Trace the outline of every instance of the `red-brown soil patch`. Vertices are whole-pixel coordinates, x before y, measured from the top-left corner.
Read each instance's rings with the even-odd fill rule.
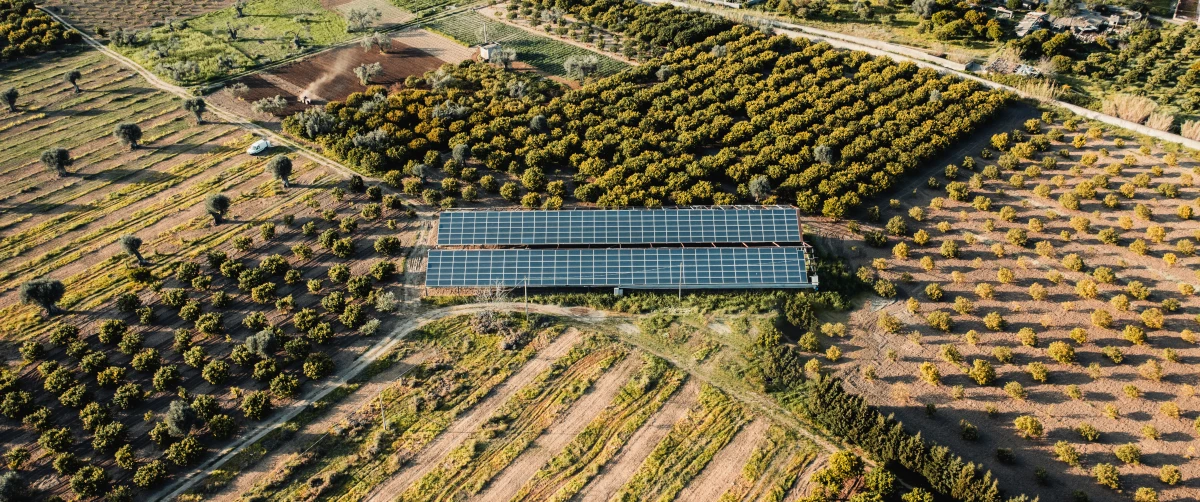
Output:
[[[354,46],[338,48],[272,71],[266,79],[275,76],[287,83],[309,93],[314,102],[343,99],[350,94],[364,89],[352,70],[362,64],[381,63],[384,70],[370,81],[372,85],[393,86],[400,83],[408,76],[420,75],[438,68],[445,62],[419,49],[396,43],[385,55],[374,49],[367,50]],[[277,88],[275,94],[281,94],[293,99],[299,97],[277,85],[272,85],[269,80],[267,84]]]

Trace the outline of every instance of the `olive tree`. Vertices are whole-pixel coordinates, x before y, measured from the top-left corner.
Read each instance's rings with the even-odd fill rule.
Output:
[[[123,144],[132,149],[138,148],[140,139],[142,139],[143,133],[141,129],[138,125],[130,123],[121,123],[115,127],[113,135]]]
[[[184,100],[183,108],[195,116],[197,124],[204,124],[203,115],[207,109],[207,105],[203,98],[197,97]]]
[[[81,90],[77,83],[82,76],[80,71],[76,70],[71,70],[64,75],[64,82],[72,86],[75,93],[80,93]]]
[[[140,253],[140,248],[142,244],[142,240],[134,235],[123,235],[119,240],[122,250],[126,253],[134,257],[139,265],[146,263],[143,257]]]
[[[289,188],[290,184],[289,179],[291,175],[293,166],[291,159],[285,155],[276,155],[268,164],[268,169],[276,179],[280,180],[285,188]]]
[[[28,483],[17,473],[9,470],[0,476],[0,502],[16,502],[29,500],[28,487]]]
[[[169,433],[173,436],[178,437],[183,437],[189,433],[196,418],[194,409],[185,401],[181,400],[174,400],[169,405],[165,418]]]
[[[10,112],[16,112],[17,110],[16,104],[19,97],[19,91],[16,89],[11,87],[4,91],[2,96],[9,109]]]
[[[36,304],[40,306],[45,310],[47,315],[54,315],[62,311],[56,304],[61,300],[65,293],[65,287],[62,282],[53,279],[43,278],[37,278],[29,281],[21,285],[19,295],[21,302],[29,304]]]
[[[572,55],[567,58],[563,64],[567,77],[583,82],[588,77],[594,74],[598,69],[598,58],[593,55]]]
[[[73,163],[70,153],[67,149],[59,147],[55,147],[44,151],[41,155],[40,160],[46,167],[55,171],[60,176],[65,176],[67,167]]]
[[[363,86],[369,85],[371,79],[383,72],[382,65],[378,62],[374,62],[372,63],[359,65],[353,69],[353,72]]]
[[[210,194],[206,200],[206,210],[213,218],[215,224],[220,224],[224,216],[227,212],[230,206],[230,200],[225,194]]]

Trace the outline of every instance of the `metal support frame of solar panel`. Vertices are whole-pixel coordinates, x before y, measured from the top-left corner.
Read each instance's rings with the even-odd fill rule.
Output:
[[[426,286],[434,288],[516,287],[617,287],[635,289],[675,289],[813,288],[806,266],[803,249],[799,247],[701,248],[568,249],[430,250],[427,263]]]
[[[447,211],[439,217],[438,246],[628,245],[651,244],[754,244],[803,242],[796,209],[785,207],[717,207],[706,208],[540,211]]]

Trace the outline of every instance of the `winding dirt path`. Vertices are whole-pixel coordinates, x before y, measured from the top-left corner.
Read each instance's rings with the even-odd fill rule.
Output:
[[[536,472],[562,450],[609,405],[642,364],[641,359],[632,355],[624,358],[618,365],[606,372],[593,384],[592,389],[579,400],[574,405],[498,475],[482,492],[469,500],[486,501],[509,501]]]
[[[550,367],[553,362],[565,354],[582,339],[582,334],[579,330],[571,328],[561,335],[514,374],[495,388],[488,396],[455,420],[439,435],[416,455],[412,462],[372,490],[365,500],[369,502],[383,502],[393,500],[411,484],[435,468],[446,455],[474,432],[519,390],[523,388],[536,377]]]
[[[658,444],[670,431],[676,422],[684,418],[689,410],[697,401],[700,389],[699,382],[690,376],[683,386],[640,428],[633,434],[620,451],[600,472],[573,500],[608,500],[629,480]]]
[[[677,498],[679,500],[716,500],[740,479],[742,470],[763,438],[770,424],[769,419],[757,418],[738,432],[726,446],[718,451],[716,455],[692,482],[687,485]]]

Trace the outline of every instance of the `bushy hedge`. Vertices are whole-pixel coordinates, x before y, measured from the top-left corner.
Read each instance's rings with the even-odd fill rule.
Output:
[[[67,29],[55,21],[46,13],[37,9],[31,0],[0,0],[0,60],[9,60],[22,56],[35,55],[66,43],[76,42],[80,35],[75,30]]]

